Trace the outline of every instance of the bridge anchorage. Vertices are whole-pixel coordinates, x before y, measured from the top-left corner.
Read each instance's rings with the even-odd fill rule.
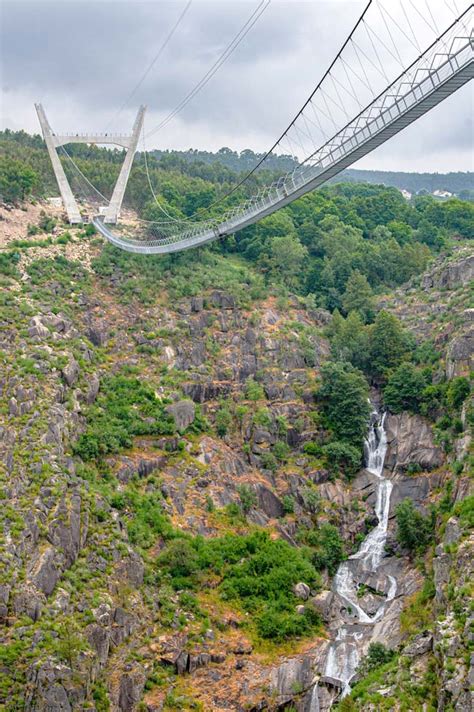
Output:
[[[221,216],[202,219],[200,215],[177,219],[169,215],[161,221],[134,221],[133,227],[121,224],[112,230],[110,223],[117,224],[121,204],[143,120],[144,106],[140,109],[131,137],[109,137],[57,136],[53,134],[40,105],[36,108],[70,222],[81,222],[81,217],[55,149],[67,142],[117,143],[128,148],[121,172],[105,215],[95,215],[92,220],[96,228],[109,242],[123,250],[144,254],[166,254],[196,247],[235,233],[267,216],[313,190],[385,142],[454,93],[474,77],[474,12],[472,3],[460,15],[446,3],[454,19],[440,31],[428,4],[429,20],[424,18],[411,0],[410,5],[433,32],[423,50],[405,11],[406,25],[401,25],[402,19],[392,17],[395,4],[369,1],[364,11],[328,69],[291,124],[253,169],[225,195],[209,207],[223,203]],[[301,148],[296,165],[291,171],[240,204],[230,208],[224,202],[278,149],[285,154],[295,155],[294,144]],[[388,32],[386,38],[381,38],[369,23],[370,7],[381,14]],[[411,43],[411,54],[402,59],[399,41]],[[145,164],[153,198],[159,203],[151,184],[144,150]],[[362,45],[365,37],[373,51]],[[148,136],[160,129],[161,125],[149,132]],[[400,31],[396,42],[393,31]],[[130,143],[120,143],[121,138]]]
[[[116,224],[120,215],[120,211],[126,187],[143,124],[146,107],[141,105],[133,126],[132,133],[128,135],[107,133],[90,135],[84,134],[57,134],[53,133],[43,107],[40,103],[35,105],[44,138],[64,205],[70,224],[82,223],[83,219],[58,155],[57,148],[72,143],[101,144],[110,144],[120,146],[126,149],[125,157],[109,203],[105,210],[103,218],[104,223]]]

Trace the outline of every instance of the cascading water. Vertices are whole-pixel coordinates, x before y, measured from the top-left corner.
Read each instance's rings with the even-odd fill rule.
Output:
[[[378,521],[377,525],[366,537],[357,552],[339,566],[333,582],[333,590],[343,605],[343,618],[348,622],[339,628],[337,635],[329,647],[323,677],[341,685],[341,698],[350,693],[350,683],[359,665],[361,642],[372,636],[372,627],[384,614],[388,602],[395,598],[397,586],[395,579],[391,575],[386,575],[387,587],[385,595],[380,597],[380,604],[375,612],[370,615],[361,607],[358,591],[368,576],[377,573],[385,553],[392,486],[392,482],[383,476],[383,470],[387,447],[387,440],[384,426],[385,414],[379,415],[375,410],[371,417],[367,439],[365,444],[366,462],[366,470],[377,478],[376,499],[375,511]],[[310,712],[319,712],[319,701],[316,685],[311,699]]]

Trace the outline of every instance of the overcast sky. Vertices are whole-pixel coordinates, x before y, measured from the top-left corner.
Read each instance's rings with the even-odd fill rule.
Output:
[[[157,125],[180,101],[210,67],[258,4],[258,0],[194,0],[164,52],[128,105],[116,116],[122,105],[144,73],[185,6],[187,0],[122,0],[1,0],[1,127],[40,132],[33,102],[42,101],[53,129],[58,132],[130,130],[139,103],[147,103],[146,131]],[[236,150],[266,150],[307,98],[354,24],[365,3],[358,0],[274,0],[231,57],[181,114],[149,139],[146,148],[198,148],[214,150],[226,145]],[[360,168],[439,171],[473,170],[472,147],[472,85],[468,85],[357,164]],[[468,4],[463,0],[428,0],[434,16],[439,11],[442,22]],[[399,0],[383,0],[391,9]],[[419,35],[420,45],[430,38]],[[412,0],[421,7],[426,0]]]

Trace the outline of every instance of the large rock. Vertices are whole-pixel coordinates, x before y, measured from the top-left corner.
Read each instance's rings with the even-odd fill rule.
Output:
[[[423,277],[422,282],[422,286],[425,290],[434,288],[439,289],[447,288],[451,289],[469,284],[474,278],[474,254],[467,257],[447,264],[439,267]]]
[[[72,712],[76,710],[84,709],[84,703],[87,691],[86,684],[77,671],[73,672],[70,668],[51,659],[35,663],[27,673],[27,684],[25,692],[24,708],[25,712]]]
[[[441,465],[445,459],[441,448],[435,445],[432,428],[426,420],[418,415],[413,415],[405,412],[398,415],[389,414],[385,421],[388,447],[385,463],[387,467],[395,471],[405,471],[410,464],[417,464],[424,470],[431,470]]]
[[[310,593],[310,588],[307,584],[303,582],[298,582],[300,583],[295,584],[293,591],[295,595],[299,598],[303,600],[308,600]]]
[[[282,503],[278,497],[269,489],[263,485],[258,485],[257,495],[258,497],[258,505],[268,517],[275,518],[281,518],[284,514],[284,508]]]
[[[86,630],[86,635],[90,645],[96,651],[98,659],[101,665],[105,664],[108,658],[111,638],[110,628],[95,624],[90,624]]]
[[[12,605],[13,611],[16,616],[26,615],[34,621],[38,620],[41,614],[41,611],[45,602],[45,598],[35,589],[27,586],[13,595]]]
[[[175,424],[178,430],[184,430],[191,425],[195,417],[195,406],[193,400],[182,400],[167,406],[167,412],[174,418]]]
[[[67,365],[63,368],[62,373],[64,380],[69,387],[73,386],[76,382],[79,376],[80,369],[77,361],[73,358],[71,358]]]
[[[118,707],[121,712],[131,712],[136,709],[137,704],[140,700],[143,691],[146,678],[144,672],[140,669],[136,669],[125,672],[120,679],[120,685]]]
[[[30,574],[30,579],[33,584],[47,596],[52,593],[61,574],[61,571],[56,559],[56,553],[54,547],[47,547],[37,558],[32,567]]]
[[[272,669],[270,680],[270,690],[280,696],[292,698],[295,694],[295,690],[305,690],[311,685],[313,677],[312,660],[310,656],[299,659],[291,659],[284,662],[273,670]]]
[[[448,379],[463,375],[467,376],[474,367],[474,328],[465,333],[459,335],[450,342],[447,352],[446,363],[446,375]]]

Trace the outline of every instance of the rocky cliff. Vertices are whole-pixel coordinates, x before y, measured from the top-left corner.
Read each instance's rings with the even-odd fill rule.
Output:
[[[0,307],[1,636],[0,697],[6,710],[312,709],[313,689],[339,612],[331,608],[331,566],[326,563],[313,586],[299,580],[291,593],[300,616],[313,609],[318,617],[312,634],[265,642],[256,632],[249,611],[219,593],[217,576],[208,576],[200,591],[172,586],[156,562],[165,561],[166,545],[179,532],[206,539],[266,530],[271,541],[286,541],[291,551],[310,544],[309,532],[338,531],[343,555],[353,552],[374,523],[374,480],[362,470],[353,482],[335,475],[309,444],[321,441],[323,430],[314,394],[320,368],[330,354],[324,331],[330,315],[304,306],[296,298],[249,296],[257,283],[237,266],[225,267],[215,259],[196,285],[175,285],[166,274],[160,283],[140,292],[140,274],[131,277],[101,244],[78,228],[65,243],[18,249],[3,273]],[[422,563],[411,561],[395,542],[394,507],[408,496],[424,511],[444,496],[448,486],[452,503],[462,504],[469,492],[466,467],[456,480],[449,469],[452,458],[439,444],[427,418],[404,414],[389,416],[387,468],[394,482],[390,535],[400,589],[391,617],[380,627],[379,640],[392,647],[402,646],[400,656],[383,679],[383,689],[370,679],[360,697],[371,709],[393,709],[378,702],[396,697],[408,675],[418,676],[424,685],[435,669],[438,709],[468,710],[468,604],[472,541],[468,536],[464,509],[444,524],[433,556]],[[434,291],[430,310],[413,305],[414,291],[398,294],[390,306],[417,329],[433,329],[444,349],[447,375],[465,373],[472,357],[467,319],[440,330],[428,315],[440,306]],[[423,290],[440,290],[449,301],[452,287],[466,289],[465,266],[449,266],[449,278],[436,271],[423,280]],[[412,621],[426,572],[432,577],[436,595],[429,602],[430,616],[421,632]],[[367,581],[367,607],[379,588],[375,581]],[[125,410],[131,381],[140,394]],[[468,435],[454,447],[469,451]],[[357,696],[346,703],[360,708]]]

